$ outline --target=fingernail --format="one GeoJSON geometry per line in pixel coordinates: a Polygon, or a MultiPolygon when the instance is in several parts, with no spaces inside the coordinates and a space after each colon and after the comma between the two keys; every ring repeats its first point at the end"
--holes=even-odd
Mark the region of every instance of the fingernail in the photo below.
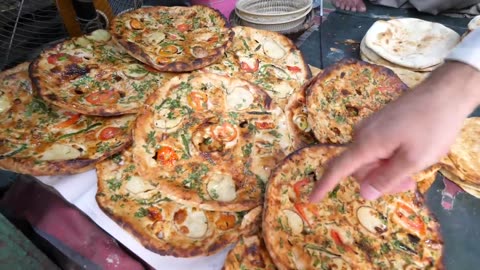
{"type": "Polygon", "coordinates": [[[367,200],[374,200],[378,199],[381,195],[381,193],[376,189],[372,186],[368,184],[364,184],[366,185],[361,186],[360,192],[361,196],[367,200]]]}

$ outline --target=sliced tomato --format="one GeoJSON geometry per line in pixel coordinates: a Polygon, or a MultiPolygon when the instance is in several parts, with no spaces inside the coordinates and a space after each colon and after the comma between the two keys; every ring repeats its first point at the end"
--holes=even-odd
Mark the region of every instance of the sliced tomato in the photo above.
{"type": "Polygon", "coordinates": [[[339,233],[336,231],[332,229],[330,231],[330,235],[331,237],[334,241],[336,245],[342,247],[345,251],[349,251],[354,252],[352,248],[344,243],[341,238],[339,233]]]}
{"type": "Polygon", "coordinates": [[[420,234],[424,234],[425,232],[425,225],[423,221],[420,216],[417,215],[412,208],[405,204],[398,201],[396,209],[394,213],[402,222],[403,223],[409,227],[409,229],[419,232],[420,234]]]}
{"type": "Polygon", "coordinates": [[[275,124],[272,122],[256,122],[255,125],[257,129],[262,130],[272,129],[275,128],[275,124]]]}
{"type": "Polygon", "coordinates": [[[85,98],[87,102],[88,102],[94,105],[113,104],[117,102],[120,97],[120,96],[116,91],[112,90],[107,90],[109,91],[103,91],[95,92],[90,94],[85,98]]]}
{"type": "Polygon", "coordinates": [[[159,208],[151,206],[147,209],[148,213],[148,216],[150,220],[155,221],[162,221],[163,219],[162,214],[159,208]]]}
{"type": "Polygon", "coordinates": [[[246,72],[250,72],[250,73],[258,71],[259,67],[259,61],[258,58],[255,62],[254,66],[252,67],[247,63],[246,62],[242,62],[240,63],[241,67],[241,71],[242,70],[246,72]]]}
{"type": "Polygon", "coordinates": [[[300,216],[309,227],[311,227],[311,225],[308,219],[305,211],[306,203],[295,203],[294,206],[300,216]]]}
{"type": "Polygon", "coordinates": [[[67,112],[69,113],[65,113],[65,115],[69,116],[69,119],[66,120],[62,122],[55,125],[55,127],[61,129],[61,128],[65,128],[74,124],[79,120],[81,114],[73,113],[67,112]]]}
{"type": "Polygon", "coordinates": [[[178,26],[176,27],[178,31],[183,32],[188,31],[190,29],[190,25],[186,24],[178,24],[180,25],[176,25],[178,26]]]}
{"type": "Polygon", "coordinates": [[[213,131],[213,135],[216,140],[226,142],[230,142],[234,140],[237,136],[238,133],[236,128],[231,124],[227,122],[225,122],[220,126],[216,126],[213,131]]]}
{"type": "Polygon", "coordinates": [[[301,68],[297,66],[287,66],[287,69],[293,73],[297,73],[301,72],[301,68]]]}
{"type": "Polygon", "coordinates": [[[295,183],[293,186],[294,191],[296,195],[297,199],[301,198],[301,194],[302,188],[310,183],[310,179],[306,178],[295,183]]]}
{"type": "Polygon", "coordinates": [[[107,127],[102,130],[99,135],[99,139],[104,140],[108,140],[113,138],[122,133],[122,129],[117,127],[107,127]]]}
{"type": "Polygon", "coordinates": [[[134,18],[130,20],[130,26],[132,29],[139,30],[143,29],[144,27],[143,23],[139,20],[134,18]]]}
{"type": "Polygon", "coordinates": [[[206,94],[204,92],[192,91],[187,97],[187,101],[190,107],[191,107],[196,111],[198,111],[203,110],[207,102],[208,98],[206,94]]]}
{"type": "Polygon", "coordinates": [[[214,43],[218,42],[219,38],[218,36],[213,36],[211,37],[206,41],[210,43],[214,43]]]}
{"type": "Polygon", "coordinates": [[[62,61],[69,60],[71,56],[65,53],[59,53],[57,54],[52,54],[47,57],[47,62],[52,65],[57,63],[58,61],[62,61]]]}
{"type": "Polygon", "coordinates": [[[156,156],[157,161],[158,161],[164,165],[168,166],[172,166],[173,165],[179,160],[179,156],[178,155],[174,150],[174,149],[168,146],[162,146],[157,152],[157,158],[156,156]]]}
{"type": "Polygon", "coordinates": [[[168,45],[163,48],[158,52],[159,56],[171,56],[179,51],[177,46],[173,45],[168,45]]]}

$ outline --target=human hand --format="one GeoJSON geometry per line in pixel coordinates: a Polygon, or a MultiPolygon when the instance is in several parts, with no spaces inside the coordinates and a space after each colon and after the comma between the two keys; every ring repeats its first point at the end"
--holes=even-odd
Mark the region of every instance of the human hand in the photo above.
{"type": "Polygon", "coordinates": [[[417,88],[409,92],[360,123],[354,132],[353,143],[339,156],[331,161],[321,178],[317,181],[310,197],[311,202],[318,202],[345,177],[352,176],[360,183],[360,193],[365,199],[374,200],[384,194],[390,194],[404,191],[415,188],[415,181],[409,176],[437,162],[448,150],[462,126],[463,121],[480,101],[480,72],[467,65],[456,62],[449,62],[436,71],[423,83],[417,88]]]}

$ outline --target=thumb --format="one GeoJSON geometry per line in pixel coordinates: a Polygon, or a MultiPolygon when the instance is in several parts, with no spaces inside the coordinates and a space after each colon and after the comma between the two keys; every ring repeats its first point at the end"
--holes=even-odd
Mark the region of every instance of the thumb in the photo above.
{"type": "Polygon", "coordinates": [[[310,202],[317,202],[324,198],[328,192],[332,190],[340,181],[340,180],[353,174],[358,169],[364,165],[372,162],[375,157],[369,153],[372,152],[367,151],[365,147],[354,143],[351,147],[337,157],[330,161],[321,178],[316,182],[313,190],[310,196],[310,202]]]}
{"type": "Polygon", "coordinates": [[[383,194],[389,193],[398,189],[405,189],[411,187],[413,180],[408,176],[410,171],[413,169],[412,163],[408,162],[403,151],[397,151],[390,159],[382,161],[380,166],[370,172],[361,185],[360,193],[366,200],[375,200],[383,194]],[[406,181],[409,183],[402,183],[406,181]]]}

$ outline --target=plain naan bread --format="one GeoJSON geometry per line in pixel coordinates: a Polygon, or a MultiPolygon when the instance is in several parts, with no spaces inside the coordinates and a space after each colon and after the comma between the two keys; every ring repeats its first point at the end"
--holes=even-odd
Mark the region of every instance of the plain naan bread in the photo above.
{"type": "Polygon", "coordinates": [[[396,64],[413,69],[423,69],[440,64],[450,51],[460,40],[460,36],[454,31],[440,24],[412,18],[403,18],[386,21],[376,21],[368,31],[365,37],[366,45],[376,53],[387,60],[396,64]]]}
{"type": "Polygon", "coordinates": [[[411,88],[414,87],[424,81],[430,74],[430,72],[421,72],[413,71],[409,69],[402,67],[392,63],[385,60],[379,56],[365,45],[364,39],[363,39],[360,46],[360,56],[363,61],[373,64],[381,65],[386,67],[392,70],[405,84],[411,88]]]}

